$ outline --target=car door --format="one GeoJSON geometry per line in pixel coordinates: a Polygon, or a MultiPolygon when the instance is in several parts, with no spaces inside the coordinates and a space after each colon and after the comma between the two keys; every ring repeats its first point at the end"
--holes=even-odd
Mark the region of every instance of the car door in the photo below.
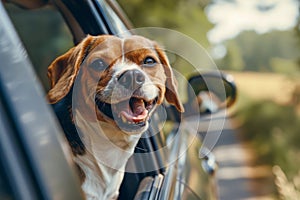
{"type": "Polygon", "coordinates": [[[65,145],[61,130],[56,122],[52,112],[46,103],[44,97],[44,93],[34,71],[27,54],[3,6],[2,2],[0,2],[0,66],[0,149],[1,182],[0,199],[6,199],[82,199],[78,179],[68,157],[69,150],[65,145]]]}

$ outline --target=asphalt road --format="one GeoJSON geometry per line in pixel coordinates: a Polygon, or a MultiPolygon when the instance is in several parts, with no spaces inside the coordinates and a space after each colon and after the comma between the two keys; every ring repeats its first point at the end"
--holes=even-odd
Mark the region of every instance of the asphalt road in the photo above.
{"type": "Polygon", "coordinates": [[[214,149],[214,153],[219,166],[217,173],[217,177],[219,196],[221,200],[239,200],[253,198],[256,196],[251,192],[251,187],[246,170],[248,166],[247,165],[247,155],[245,151],[239,143],[237,139],[234,131],[230,130],[224,130],[221,135],[219,139],[217,144],[214,149]]]}
{"type": "Polygon", "coordinates": [[[253,159],[253,153],[249,147],[242,144],[237,135],[237,133],[234,129],[231,121],[227,119],[223,130],[213,150],[215,156],[219,166],[219,168],[216,175],[218,184],[218,191],[220,200],[268,200],[272,199],[268,193],[259,189],[261,188],[260,184],[263,184],[266,177],[270,176],[270,172],[269,169],[263,166],[256,166],[251,164],[251,160],[253,159]]]}

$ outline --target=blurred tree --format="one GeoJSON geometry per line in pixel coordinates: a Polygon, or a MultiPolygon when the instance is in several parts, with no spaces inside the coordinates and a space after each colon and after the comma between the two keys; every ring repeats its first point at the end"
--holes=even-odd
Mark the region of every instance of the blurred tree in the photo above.
{"type": "MultiPolygon", "coordinates": [[[[296,26],[295,25],[295,30],[296,36],[298,39],[298,43],[297,43],[300,47],[300,14],[298,17],[298,22],[296,26]]],[[[298,65],[300,69],[300,55],[298,58],[298,65]]],[[[300,12],[300,7],[299,9],[299,14],[300,12]]]]}
{"type": "Polygon", "coordinates": [[[220,60],[216,60],[217,65],[221,68],[224,69],[237,71],[241,71],[245,69],[245,63],[242,56],[242,50],[241,50],[239,45],[234,41],[233,40],[230,44],[230,46],[228,47],[226,56],[222,59],[220,60]]]}
{"type": "Polygon", "coordinates": [[[300,123],[300,117],[295,109],[294,105],[279,105],[271,101],[267,100],[265,101],[253,102],[248,104],[239,111],[238,114],[243,123],[241,130],[244,138],[249,140],[254,145],[258,157],[257,162],[261,164],[277,165],[281,166],[286,173],[291,177],[298,173],[300,161],[299,152],[300,152],[299,143],[300,137],[299,133],[300,123]]]}
{"type": "MultiPolygon", "coordinates": [[[[235,38],[224,43],[227,49],[227,55],[222,59],[216,60],[221,69],[260,71],[264,71],[289,72],[294,70],[295,63],[299,57],[300,53],[299,43],[297,43],[297,38],[293,30],[285,31],[274,31],[264,34],[258,34],[253,31],[245,31],[235,38]],[[281,67],[279,64],[283,64],[281,67]]],[[[136,27],[147,27],[155,26],[173,29],[188,35],[200,43],[203,47],[208,49],[210,46],[206,33],[214,26],[208,20],[204,12],[204,8],[212,1],[208,0],[166,0],[162,1],[156,0],[151,1],[135,0],[119,0],[120,5],[122,6],[136,27]]],[[[299,27],[296,32],[300,38],[299,27]]]]}
{"type": "Polygon", "coordinates": [[[160,27],[169,28],[174,30],[179,31],[191,37],[197,41],[206,48],[209,46],[209,43],[206,36],[207,31],[212,28],[212,24],[208,21],[204,11],[204,7],[211,1],[207,0],[163,0],[165,1],[157,0],[148,1],[138,0],[119,0],[120,5],[125,11],[135,26],[136,27],[160,27]]]}
{"type": "Polygon", "coordinates": [[[269,71],[284,72],[294,70],[294,66],[300,54],[300,50],[295,33],[292,29],[287,31],[274,31],[264,34],[258,34],[253,31],[248,31],[242,33],[234,39],[224,42],[227,48],[228,54],[219,62],[219,66],[224,66],[224,69],[256,71],[269,71]],[[285,65],[280,66],[275,62],[274,58],[285,60],[285,62],[280,62],[285,65]]]}

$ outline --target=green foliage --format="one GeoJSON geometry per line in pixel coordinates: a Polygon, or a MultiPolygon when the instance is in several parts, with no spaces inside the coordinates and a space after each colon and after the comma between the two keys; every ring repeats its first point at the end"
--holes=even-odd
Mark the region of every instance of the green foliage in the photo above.
{"type": "Polygon", "coordinates": [[[258,162],[262,164],[277,165],[281,166],[286,173],[290,176],[296,175],[300,164],[300,145],[299,147],[300,136],[299,132],[300,128],[300,118],[293,105],[279,105],[271,101],[264,101],[262,102],[255,102],[247,106],[240,110],[238,115],[243,121],[242,131],[244,138],[250,141],[255,147],[258,157],[259,157],[258,162]]]}
{"type": "Polygon", "coordinates": [[[296,73],[295,72],[299,71],[299,66],[295,60],[286,59],[280,58],[271,58],[270,63],[270,65],[272,69],[272,71],[278,72],[284,74],[292,75],[296,73]]]}
{"type": "Polygon", "coordinates": [[[242,51],[239,45],[234,41],[232,41],[229,46],[227,50],[227,54],[221,61],[217,61],[217,65],[224,69],[228,69],[236,71],[241,71],[245,70],[245,62],[243,59],[242,55],[242,51]]]}
{"type": "Polygon", "coordinates": [[[248,31],[242,33],[234,39],[230,40],[225,43],[228,53],[223,60],[219,61],[220,65],[218,66],[224,66],[224,69],[256,71],[271,72],[269,71],[282,72],[289,72],[294,69],[294,67],[300,54],[300,47],[294,30],[288,30],[286,31],[274,31],[264,34],[258,34],[253,31],[248,31]],[[281,62],[282,66],[280,66],[273,60],[276,59],[289,60],[285,63],[281,62]],[[284,64],[288,64],[287,66],[284,64]]]}
{"type": "MultiPolygon", "coordinates": [[[[246,70],[257,71],[273,71],[291,74],[297,70],[297,60],[299,63],[300,47],[299,45],[300,31],[298,26],[294,30],[282,31],[275,31],[261,35],[251,31],[244,32],[234,39],[224,42],[227,49],[227,55],[222,59],[217,61],[218,66],[222,69],[228,69],[238,71],[246,70]]],[[[209,48],[210,44],[207,38],[206,33],[214,27],[208,20],[203,9],[210,3],[210,0],[166,0],[162,1],[158,0],[145,1],[141,0],[118,0],[119,3],[136,27],[149,27],[153,26],[173,29],[183,33],[191,37],[201,44],[205,48],[209,48]]],[[[46,68],[54,58],[63,53],[72,46],[71,37],[58,12],[55,11],[48,7],[43,9],[27,11],[7,4],[7,7],[11,17],[17,29],[33,63],[44,85],[47,85],[46,68]]],[[[182,62],[178,65],[182,66],[182,62]]]]}
{"type": "Polygon", "coordinates": [[[118,0],[121,6],[129,17],[133,23],[135,27],[161,27],[168,28],[179,31],[191,37],[197,41],[205,47],[209,47],[209,43],[206,37],[207,31],[213,27],[209,22],[203,10],[204,6],[208,3],[207,1],[185,0],[163,0],[165,1],[157,0],[148,1],[136,0],[118,0]]]}

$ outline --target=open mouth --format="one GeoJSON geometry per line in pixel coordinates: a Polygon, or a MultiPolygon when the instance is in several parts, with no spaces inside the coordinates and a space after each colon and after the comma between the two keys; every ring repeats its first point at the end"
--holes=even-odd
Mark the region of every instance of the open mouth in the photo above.
{"type": "Polygon", "coordinates": [[[96,99],[96,103],[97,105],[99,110],[105,115],[116,122],[119,126],[121,129],[129,131],[141,128],[145,126],[146,126],[148,120],[152,110],[153,110],[156,104],[157,100],[157,98],[155,98],[151,100],[146,100],[143,98],[134,96],[126,100],[124,100],[115,104],[112,104],[106,103],[96,99]]]}

